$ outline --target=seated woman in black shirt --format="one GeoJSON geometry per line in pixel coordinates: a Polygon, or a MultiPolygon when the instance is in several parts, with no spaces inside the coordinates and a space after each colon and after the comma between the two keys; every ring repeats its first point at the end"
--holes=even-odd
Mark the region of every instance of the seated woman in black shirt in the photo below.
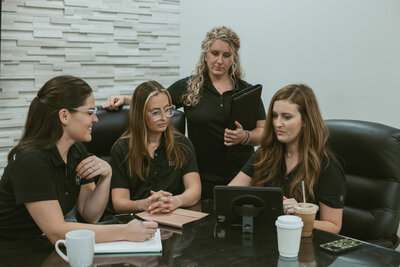
{"type": "Polygon", "coordinates": [[[157,81],[150,81],[140,84],[133,93],[130,109],[130,121],[127,132],[116,142],[111,153],[111,164],[113,171],[111,184],[112,192],[112,201],[116,212],[127,212],[145,210],[154,213],[166,213],[174,210],[179,207],[185,207],[194,205],[199,201],[201,194],[201,185],[193,146],[187,138],[174,130],[170,118],[173,114],[175,108],[172,104],[170,94],[157,81]]]}
{"type": "Polygon", "coordinates": [[[345,191],[345,183],[343,170],[327,146],[329,131],[322,118],[316,98],[311,88],[303,84],[297,85],[292,84],[281,89],[273,96],[269,108],[261,144],[259,148],[229,185],[238,186],[277,186],[282,188],[285,196],[283,201],[284,211],[288,215],[294,213],[293,206],[298,201],[302,201],[302,189],[301,182],[304,181],[305,187],[306,201],[319,205],[319,220],[315,220],[315,228],[337,233],[341,230],[345,191]]]}
{"type": "Polygon", "coordinates": [[[90,223],[97,223],[101,217],[108,201],[111,176],[111,168],[108,163],[94,156],[89,156],[84,146],[79,141],[87,142],[91,140],[92,125],[97,123],[96,111],[93,92],[89,85],[81,79],[70,76],[58,76],[48,81],[39,91],[30,106],[23,136],[17,145],[9,153],[7,166],[0,182],[0,240],[26,239],[40,237],[43,232],[49,240],[54,243],[59,239],[63,239],[68,231],[79,229],[87,229],[95,232],[96,242],[103,242],[123,240],[142,241],[152,238],[158,226],[156,222],[140,222],[135,220],[125,225],[96,225],[65,221],[64,216],[76,207],[79,214],[84,220],[90,223]],[[96,186],[93,179],[98,176],[100,176],[96,186]]]}

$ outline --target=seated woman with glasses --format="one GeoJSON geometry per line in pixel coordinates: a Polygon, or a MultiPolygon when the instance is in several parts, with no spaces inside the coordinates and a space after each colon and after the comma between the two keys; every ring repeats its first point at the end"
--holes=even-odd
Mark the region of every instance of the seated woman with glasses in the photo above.
{"type": "Polygon", "coordinates": [[[113,171],[111,183],[112,193],[112,202],[116,212],[121,213],[144,210],[154,213],[168,213],[180,207],[186,207],[194,205],[200,200],[201,192],[201,186],[193,144],[185,136],[174,130],[170,119],[176,107],[171,104],[171,98],[168,92],[157,81],[149,81],[141,84],[134,90],[130,108],[130,122],[127,130],[112,148],[110,163],[113,171]]]}
{"type": "Polygon", "coordinates": [[[345,180],[343,170],[328,146],[329,131],[321,115],[316,98],[311,88],[303,84],[291,84],[279,90],[273,97],[270,103],[261,144],[259,148],[229,185],[236,186],[261,186],[282,187],[284,195],[283,206],[285,214],[294,214],[293,204],[303,200],[302,193],[302,181],[304,181],[306,201],[319,205],[319,211],[314,226],[319,229],[336,233],[341,230],[345,191],[345,180]]]}
{"type": "Polygon", "coordinates": [[[89,85],[81,79],[70,76],[58,76],[45,83],[30,104],[24,133],[20,141],[10,152],[8,156],[8,164],[0,181],[0,241],[19,239],[27,239],[40,238],[44,235],[53,243],[60,239],[64,239],[66,233],[72,230],[83,229],[95,231],[96,242],[103,242],[123,240],[142,241],[149,239],[153,236],[158,226],[156,222],[142,222],[135,220],[125,225],[92,225],[99,221],[108,202],[112,170],[108,163],[94,156],[89,156],[82,143],[91,141],[92,125],[98,122],[93,92],[89,85]],[[78,213],[88,223],[68,222],[63,217],[68,213],[74,210],[75,205],[78,213]],[[94,182],[94,177],[98,177],[97,185],[94,182]]]}

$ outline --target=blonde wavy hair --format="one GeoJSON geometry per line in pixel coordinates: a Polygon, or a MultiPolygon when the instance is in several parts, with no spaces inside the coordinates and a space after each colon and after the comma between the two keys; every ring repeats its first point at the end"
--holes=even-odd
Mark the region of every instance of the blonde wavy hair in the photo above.
{"type": "Polygon", "coordinates": [[[307,199],[315,200],[314,186],[317,182],[321,172],[322,164],[324,158],[329,159],[329,155],[333,155],[327,144],[329,136],[329,131],[321,115],[317,100],[311,88],[303,84],[291,84],[280,89],[273,97],[270,103],[267,116],[261,143],[255,155],[254,174],[250,185],[257,186],[279,186],[279,182],[277,179],[285,152],[285,144],[279,142],[276,136],[273,125],[273,107],[275,102],[281,100],[288,100],[291,104],[296,104],[301,115],[303,127],[299,137],[299,150],[300,158],[299,169],[296,176],[289,186],[289,193],[298,201],[302,200],[301,181],[304,180],[307,199]]]}
{"type": "Polygon", "coordinates": [[[242,79],[243,75],[240,59],[238,51],[240,47],[240,38],[233,30],[228,27],[224,26],[219,26],[211,29],[206,35],[202,42],[201,48],[201,52],[199,60],[196,65],[196,68],[193,75],[189,79],[186,93],[183,96],[182,100],[185,105],[190,106],[196,106],[198,103],[201,96],[201,88],[203,87],[205,80],[205,75],[208,75],[208,69],[206,59],[206,54],[216,40],[221,40],[229,44],[232,54],[232,64],[228,71],[234,85],[238,79],[242,79]]]}

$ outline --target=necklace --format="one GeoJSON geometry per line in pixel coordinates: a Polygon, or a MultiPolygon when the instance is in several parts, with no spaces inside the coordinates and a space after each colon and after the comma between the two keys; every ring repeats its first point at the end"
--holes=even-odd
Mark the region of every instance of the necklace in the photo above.
{"type": "Polygon", "coordinates": [[[286,174],[290,173],[297,165],[298,163],[298,157],[293,155],[290,157],[286,156],[285,158],[286,166],[286,174]]]}
{"type": "Polygon", "coordinates": [[[160,145],[161,141],[161,136],[148,136],[147,141],[148,150],[151,156],[153,154],[160,145]]]}
{"type": "Polygon", "coordinates": [[[288,153],[284,156],[288,159],[295,157],[294,156],[294,154],[290,154],[288,153]]]}
{"type": "Polygon", "coordinates": [[[154,144],[150,143],[149,144],[149,145],[153,150],[154,151],[159,147],[159,143],[154,144]]]}

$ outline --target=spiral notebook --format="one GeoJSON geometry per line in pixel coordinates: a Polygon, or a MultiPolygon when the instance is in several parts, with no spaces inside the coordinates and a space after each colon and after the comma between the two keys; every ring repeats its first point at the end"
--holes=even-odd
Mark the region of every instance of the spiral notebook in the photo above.
{"type": "Polygon", "coordinates": [[[156,233],[150,240],[142,242],[122,241],[99,243],[95,244],[94,252],[96,257],[107,256],[135,255],[162,255],[162,245],[161,240],[160,229],[157,229],[156,233]]]}

